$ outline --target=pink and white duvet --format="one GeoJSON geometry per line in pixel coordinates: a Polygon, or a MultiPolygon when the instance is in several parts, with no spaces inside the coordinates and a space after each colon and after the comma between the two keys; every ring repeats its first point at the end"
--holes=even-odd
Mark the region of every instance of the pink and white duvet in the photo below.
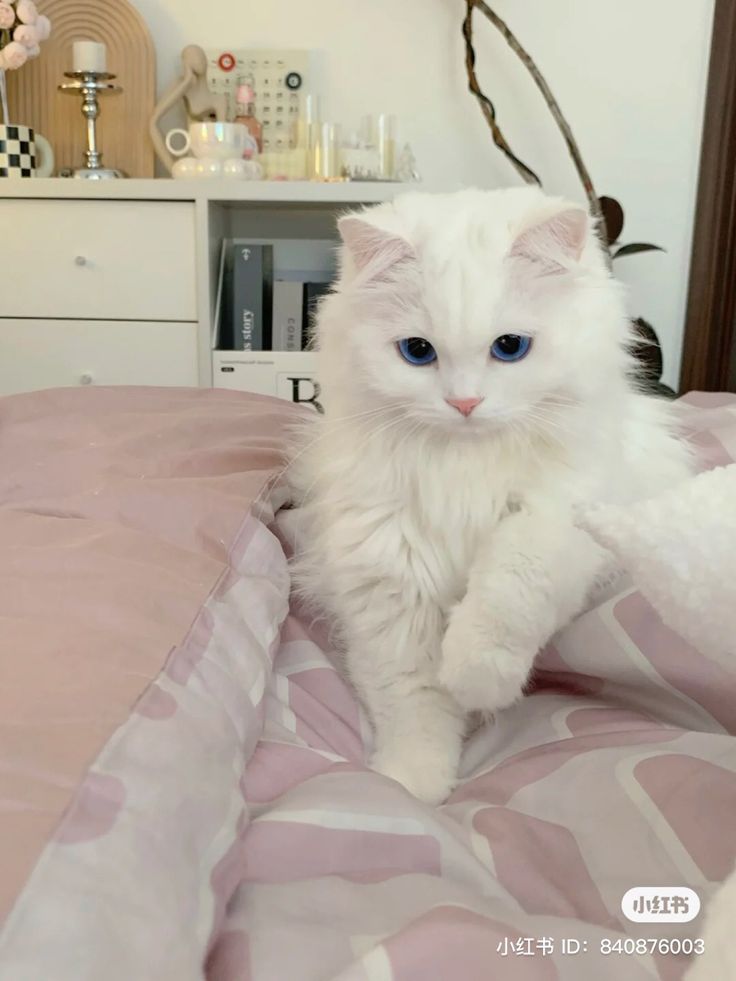
{"type": "MultiPolygon", "coordinates": [[[[689,923],[630,923],[621,912],[621,898],[631,886],[690,887],[705,904],[736,860],[736,673],[703,657],[663,625],[639,593],[625,585],[565,631],[541,658],[534,693],[469,739],[461,784],[447,804],[433,811],[364,766],[371,731],[336,668],[322,624],[309,624],[289,602],[289,575],[274,516],[284,499],[278,481],[282,426],[293,410],[283,402],[230,393],[191,390],[105,389],[56,391],[0,399],[0,918],[1,981],[188,981],[435,981],[680,978],[688,960],[648,941],[698,939],[703,914],[689,923]]],[[[706,466],[736,458],[736,397],[701,397],[688,412],[706,466]]]]}

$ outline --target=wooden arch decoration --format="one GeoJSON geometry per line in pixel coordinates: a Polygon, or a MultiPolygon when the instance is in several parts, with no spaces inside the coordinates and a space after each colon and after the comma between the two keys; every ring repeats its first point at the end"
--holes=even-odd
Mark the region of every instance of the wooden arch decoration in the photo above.
{"type": "Polygon", "coordinates": [[[103,96],[100,101],[101,111],[98,121],[98,141],[103,157],[103,166],[121,168],[129,177],[154,177],[154,155],[147,128],[155,105],[155,51],[149,31],[139,12],[126,0],[39,0],[38,7],[52,21],[52,37],[42,45],[41,55],[18,70],[7,73],[10,117],[13,122],[32,126],[50,141],[55,153],[57,169],[82,167],[86,138],[85,122],[81,112],[81,97],[60,93],[57,87],[64,80],[63,73],[72,69],[72,43],[76,40],[91,40],[106,43],[108,70],[116,74],[123,91],[121,95],[103,96]]]}

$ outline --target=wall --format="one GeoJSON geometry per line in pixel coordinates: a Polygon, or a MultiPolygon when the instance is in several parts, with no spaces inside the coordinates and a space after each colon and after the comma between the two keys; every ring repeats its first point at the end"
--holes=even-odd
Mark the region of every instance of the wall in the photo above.
{"type": "MultiPolygon", "coordinates": [[[[665,352],[667,382],[676,384],[680,355],[713,0],[513,0],[495,0],[494,5],[538,62],[572,127],[599,192],[619,198],[627,214],[623,240],[647,240],[663,245],[668,253],[623,258],[615,270],[630,287],[632,314],[645,316],[656,326],[665,352]]],[[[320,51],[315,82],[322,94],[325,115],[353,129],[364,112],[387,111],[399,115],[402,138],[411,141],[426,186],[438,189],[470,185],[495,187],[520,181],[493,145],[476,103],[467,92],[460,27],[464,11],[462,0],[263,0],[258,4],[224,0],[190,3],[183,0],[134,0],[152,30],[159,57],[159,86],[164,89],[178,73],[178,53],[186,45],[307,47],[320,51]]],[[[494,99],[505,134],[517,153],[537,171],[549,191],[581,200],[581,190],[560,137],[528,75],[497,33],[476,14],[476,44],[480,82],[494,99]]]]}

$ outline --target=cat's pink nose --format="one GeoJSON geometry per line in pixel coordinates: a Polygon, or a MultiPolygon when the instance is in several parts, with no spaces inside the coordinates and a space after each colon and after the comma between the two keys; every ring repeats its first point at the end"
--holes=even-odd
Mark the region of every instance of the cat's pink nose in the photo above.
{"type": "Polygon", "coordinates": [[[475,398],[453,399],[446,399],[447,404],[455,408],[464,416],[469,416],[472,412],[484,399],[476,397],[475,398]]]}

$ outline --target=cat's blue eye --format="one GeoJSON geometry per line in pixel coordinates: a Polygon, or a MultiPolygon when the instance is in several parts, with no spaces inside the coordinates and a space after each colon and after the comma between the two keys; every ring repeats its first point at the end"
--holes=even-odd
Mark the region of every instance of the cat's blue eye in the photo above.
{"type": "Polygon", "coordinates": [[[506,334],[496,338],[491,347],[491,355],[494,359],[507,362],[519,361],[528,354],[532,346],[532,338],[526,335],[506,334]]]}
{"type": "Polygon", "coordinates": [[[437,354],[433,346],[426,339],[417,337],[411,337],[399,341],[397,347],[401,355],[409,364],[419,366],[427,365],[433,362],[437,359],[437,354]]]}

